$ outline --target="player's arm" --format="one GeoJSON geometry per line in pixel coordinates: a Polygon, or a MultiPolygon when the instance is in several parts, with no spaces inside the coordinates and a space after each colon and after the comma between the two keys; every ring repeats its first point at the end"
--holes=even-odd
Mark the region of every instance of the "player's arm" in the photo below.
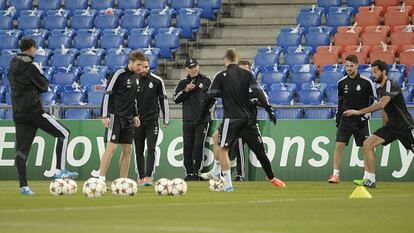
{"type": "Polygon", "coordinates": [[[390,102],[391,98],[391,96],[386,95],[382,97],[381,97],[380,101],[375,103],[370,106],[360,110],[355,110],[349,109],[351,110],[347,110],[343,113],[345,116],[362,115],[363,115],[367,113],[371,113],[385,108],[386,105],[390,102]]]}
{"type": "Polygon", "coordinates": [[[269,101],[268,97],[261,86],[258,84],[252,73],[249,72],[250,78],[249,76],[250,82],[249,88],[251,89],[251,97],[253,97],[253,99],[257,99],[255,102],[261,105],[267,112],[271,121],[272,121],[275,125],[277,121],[276,116],[273,111],[273,109],[269,101]]]}
{"type": "Polygon", "coordinates": [[[47,79],[42,73],[43,71],[39,70],[42,68],[38,67],[32,63],[29,67],[28,69],[29,77],[34,85],[37,87],[40,92],[48,92],[49,82],[47,79]]]}
{"type": "Polygon", "coordinates": [[[119,74],[117,71],[112,77],[111,76],[108,76],[109,81],[107,85],[105,93],[103,99],[101,107],[101,115],[103,124],[105,128],[108,128],[110,124],[109,113],[110,112],[112,112],[111,106],[109,103],[111,97],[113,93],[113,91],[116,87],[116,82],[118,78],[119,74]]]}
{"type": "Polygon", "coordinates": [[[205,94],[202,104],[201,112],[200,113],[199,120],[203,119],[209,112],[216,100],[216,98],[221,96],[221,84],[222,74],[220,73],[215,76],[215,77],[209,88],[205,94]]]}
{"type": "Polygon", "coordinates": [[[174,102],[178,104],[179,103],[183,102],[187,97],[188,96],[186,90],[185,92],[186,84],[186,79],[182,79],[178,84],[175,90],[173,97],[174,102]]]}
{"type": "Polygon", "coordinates": [[[344,94],[342,90],[342,88],[340,88],[340,83],[338,83],[338,96],[337,109],[336,118],[335,116],[336,126],[338,127],[344,110],[343,109],[343,104],[344,94]]]}
{"type": "Polygon", "coordinates": [[[385,111],[382,111],[381,115],[382,117],[382,123],[384,127],[387,123],[389,119],[388,116],[385,111]]]}
{"type": "Polygon", "coordinates": [[[158,86],[158,96],[161,112],[162,110],[163,115],[164,127],[166,127],[169,123],[169,115],[170,117],[169,108],[168,99],[164,84],[162,80],[160,80],[160,86],[158,86]]]}

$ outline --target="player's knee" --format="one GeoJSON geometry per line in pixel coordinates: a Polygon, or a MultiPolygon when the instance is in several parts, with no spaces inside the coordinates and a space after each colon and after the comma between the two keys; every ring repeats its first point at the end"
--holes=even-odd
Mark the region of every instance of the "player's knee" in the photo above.
{"type": "Polygon", "coordinates": [[[217,144],[219,140],[219,135],[218,131],[215,131],[212,137],[213,137],[213,142],[217,144]]]}
{"type": "Polygon", "coordinates": [[[368,151],[373,150],[375,146],[373,142],[374,141],[372,141],[368,139],[364,141],[363,144],[363,149],[364,151],[368,151]]]}
{"type": "Polygon", "coordinates": [[[18,151],[16,154],[15,160],[16,162],[20,160],[21,162],[21,160],[26,161],[27,159],[27,155],[22,152],[18,151]]]}

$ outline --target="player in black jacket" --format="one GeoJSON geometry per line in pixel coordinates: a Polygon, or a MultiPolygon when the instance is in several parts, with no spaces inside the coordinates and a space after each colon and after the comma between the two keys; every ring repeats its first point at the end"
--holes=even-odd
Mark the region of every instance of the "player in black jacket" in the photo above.
{"type": "Polygon", "coordinates": [[[384,125],[376,131],[364,141],[363,145],[365,169],[363,179],[353,181],[357,185],[372,188],[376,188],[375,165],[375,147],[381,144],[384,146],[398,139],[406,149],[414,152],[414,121],[407,109],[401,89],[397,83],[388,79],[387,74],[388,72],[386,63],[377,59],[371,65],[372,69],[372,73],[376,81],[380,86],[377,91],[380,97],[380,101],[368,107],[358,110],[351,109],[344,112],[344,115],[349,117],[354,116],[362,116],[368,113],[374,112],[381,109],[384,111],[383,118],[384,125]]]}
{"type": "Polygon", "coordinates": [[[348,143],[351,136],[353,134],[357,146],[362,146],[365,139],[369,137],[369,122],[368,124],[369,115],[363,116],[355,116],[349,117],[342,114],[345,110],[352,109],[362,109],[370,105],[373,101],[377,99],[374,83],[368,78],[357,73],[358,59],[355,55],[350,55],[346,57],[346,69],[347,75],[338,81],[338,110],[336,116],[337,131],[333,165],[333,173],[327,182],[335,184],[339,183],[339,174],[343,150],[348,143]]]}
{"type": "Polygon", "coordinates": [[[136,158],[136,170],[138,177],[138,184],[140,185],[151,186],[156,164],[155,149],[159,131],[159,125],[158,121],[160,110],[163,112],[164,128],[168,127],[169,121],[169,109],[167,95],[162,78],[154,74],[149,71],[149,61],[147,57],[141,67],[138,89],[136,97],[137,103],[136,103],[141,124],[140,126],[135,128],[134,134],[134,138],[136,158]],[[144,148],[145,139],[147,142],[147,148],[146,169],[145,171],[144,148]]]}
{"type": "MultiPolygon", "coordinates": [[[[228,49],[224,57],[224,62],[226,66],[226,70],[220,72],[216,75],[203,103],[203,108],[200,116],[200,120],[207,114],[210,107],[215,101],[215,97],[221,97],[223,101],[224,117],[223,121],[218,130],[218,137],[213,137],[215,144],[215,153],[220,161],[220,165],[225,181],[225,192],[233,192],[230,168],[230,162],[228,154],[228,149],[235,141],[238,137],[243,137],[248,145],[254,152],[258,152],[258,159],[261,160],[260,156],[265,156],[263,142],[257,127],[255,120],[252,120],[250,109],[250,99],[253,97],[257,98],[260,103],[268,103],[264,107],[268,113],[271,120],[276,124],[276,118],[270,105],[260,86],[254,78],[252,73],[237,67],[238,57],[234,49],[228,49]]],[[[278,187],[285,187],[284,182],[272,176],[271,183],[278,187]]],[[[217,178],[219,174],[213,174],[217,178]]]]}
{"type": "Polygon", "coordinates": [[[198,117],[201,111],[202,103],[206,93],[212,81],[207,77],[199,72],[199,66],[196,59],[187,59],[186,64],[186,69],[188,74],[186,78],[181,80],[178,84],[175,91],[174,98],[174,103],[182,103],[183,122],[184,165],[186,176],[183,180],[190,181],[194,180],[197,181],[201,179],[200,177],[203,166],[203,155],[205,140],[207,136],[210,120],[211,122],[211,116],[207,114],[203,120],[199,121],[198,117]]]}
{"type": "Polygon", "coordinates": [[[43,72],[39,65],[33,63],[33,57],[36,51],[36,44],[33,39],[23,38],[20,43],[20,49],[22,53],[18,55],[10,61],[8,76],[10,82],[13,113],[13,118],[16,130],[16,156],[15,161],[22,195],[32,195],[34,194],[30,189],[27,182],[26,169],[26,165],[29,152],[38,128],[57,138],[56,153],[57,160],[54,178],[72,178],[78,175],[76,172],[70,172],[65,169],[66,152],[70,133],[68,129],[61,124],[53,117],[44,111],[40,95],[41,92],[47,92],[49,85],[48,80],[43,76],[43,72]]]}
{"type": "Polygon", "coordinates": [[[122,145],[122,152],[119,163],[120,167],[120,177],[127,177],[129,169],[132,147],[132,143],[134,134],[134,130],[133,126],[137,127],[140,124],[136,107],[135,102],[138,85],[138,74],[145,59],[145,57],[141,52],[135,51],[129,55],[129,61],[127,67],[117,70],[113,76],[108,81],[108,83],[102,104],[102,120],[103,124],[106,129],[105,138],[107,145],[106,149],[102,157],[100,167],[100,174],[99,178],[104,181],[112,156],[115,151],[118,143],[122,145]]]}

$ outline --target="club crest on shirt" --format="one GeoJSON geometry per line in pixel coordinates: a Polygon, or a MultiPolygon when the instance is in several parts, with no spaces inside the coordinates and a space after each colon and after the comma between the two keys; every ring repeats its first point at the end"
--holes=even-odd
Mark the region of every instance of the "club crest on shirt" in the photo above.
{"type": "Polygon", "coordinates": [[[344,89],[344,93],[348,93],[348,88],[349,90],[348,85],[345,85],[344,89]]]}
{"type": "Polygon", "coordinates": [[[357,91],[360,91],[361,89],[360,85],[358,84],[356,88],[357,91]]]}
{"type": "Polygon", "coordinates": [[[127,88],[131,88],[131,80],[129,79],[127,79],[126,86],[127,84],[127,88]]]}
{"type": "Polygon", "coordinates": [[[115,140],[116,139],[116,135],[114,133],[112,136],[112,140],[115,140]]]}
{"type": "Polygon", "coordinates": [[[149,88],[153,88],[153,83],[151,81],[149,84],[149,88]]]}
{"type": "Polygon", "coordinates": [[[201,82],[199,85],[200,90],[202,87],[203,89],[203,84],[201,82]]]}

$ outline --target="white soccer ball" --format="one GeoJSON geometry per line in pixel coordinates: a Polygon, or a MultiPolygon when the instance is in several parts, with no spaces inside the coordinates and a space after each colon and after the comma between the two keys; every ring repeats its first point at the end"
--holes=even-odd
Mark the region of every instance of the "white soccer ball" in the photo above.
{"type": "Polygon", "coordinates": [[[169,190],[171,185],[171,181],[169,179],[165,178],[161,178],[156,182],[154,187],[155,191],[158,195],[169,195],[169,190]]]}
{"type": "Polygon", "coordinates": [[[179,195],[183,195],[187,193],[187,184],[184,180],[179,178],[174,178],[176,179],[171,180],[171,184],[169,187],[169,191],[168,189],[169,194],[175,196],[179,195]]]}
{"type": "Polygon", "coordinates": [[[119,178],[115,180],[114,180],[111,185],[112,194],[114,195],[127,196],[132,196],[136,194],[138,190],[137,188],[137,184],[134,180],[126,178],[119,178]]]}
{"type": "Polygon", "coordinates": [[[65,195],[63,194],[67,193],[68,187],[68,185],[66,181],[62,179],[56,179],[52,181],[49,186],[49,190],[51,194],[56,196],[61,195],[65,195]]]}
{"type": "Polygon", "coordinates": [[[77,190],[77,184],[74,180],[70,179],[64,179],[66,182],[68,187],[67,188],[67,192],[64,194],[72,195],[76,194],[77,190]]]}
{"type": "Polygon", "coordinates": [[[107,189],[105,182],[97,178],[90,178],[84,183],[83,188],[83,192],[86,197],[91,198],[95,198],[103,196],[106,193],[107,189]]]}
{"type": "Polygon", "coordinates": [[[215,192],[219,192],[224,191],[224,180],[222,177],[219,179],[210,179],[209,182],[209,190],[215,192]]]}

